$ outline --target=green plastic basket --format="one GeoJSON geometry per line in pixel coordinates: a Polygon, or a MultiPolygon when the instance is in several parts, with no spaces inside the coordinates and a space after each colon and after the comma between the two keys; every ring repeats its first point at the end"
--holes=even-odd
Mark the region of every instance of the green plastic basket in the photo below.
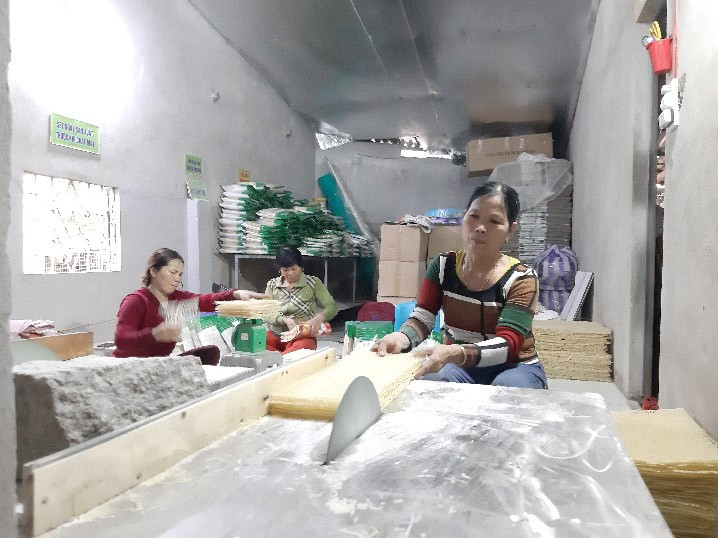
{"type": "Polygon", "coordinates": [[[378,339],[394,331],[393,322],[389,321],[369,321],[365,322],[355,321],[347,321],[345,328],[347,336],[351,338],[355,338],[362,341],[370,340],[375,337],[378,339]]]}

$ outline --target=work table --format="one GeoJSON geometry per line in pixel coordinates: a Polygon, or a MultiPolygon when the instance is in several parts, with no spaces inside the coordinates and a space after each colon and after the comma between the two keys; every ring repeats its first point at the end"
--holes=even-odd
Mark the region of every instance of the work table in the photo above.
{"type": "Polygon", "coordinates": [[[52,537],[201,536],[313,536],[317,534],[363,536],[672,536],[631,460],[627,456],[600,395],[413,381],[374,424],[333,462],[322,466],[332,423],[283,419],[267,416],[252,423],[58,529],[47,534],[52,537]]]}

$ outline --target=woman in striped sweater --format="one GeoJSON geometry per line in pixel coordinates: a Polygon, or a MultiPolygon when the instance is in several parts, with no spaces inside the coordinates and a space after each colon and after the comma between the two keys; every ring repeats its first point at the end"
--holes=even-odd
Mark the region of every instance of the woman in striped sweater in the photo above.
{"type": "Polygon", "coordinates": [[[536,352],[531,326],[538,299],[538,279],[532,268],[501,252],[502,247],[517,228],[520,206],[517,191],[504,184],[489,181],[475,190],[469,201],[463,223],[463,236],[465,249],[441,254],[432,261],[424,278],[415,310],[399,330],[382,338],[372,348],[382,355],[409,351],[429,336],[440,308],[444,309],[443,344],[424,351],[425,361],[416,376],[424,379],[530,388],[547,388],[545,372],[536,352]]]}

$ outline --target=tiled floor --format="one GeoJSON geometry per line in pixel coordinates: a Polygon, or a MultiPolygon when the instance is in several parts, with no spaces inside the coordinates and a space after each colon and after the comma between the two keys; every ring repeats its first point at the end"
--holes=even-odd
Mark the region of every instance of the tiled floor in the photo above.
{"type": "Polygon", "coordinates": [[[639,404],[635,401],[626,399],[625,397],[613,382],[582,381],[559,379],[549,379],[548,383],[550,390],[579,393],[597,393],[604,397],[608,411],[621,411],[633,409],[639,409],[639,404]]]}
{"type": "MultiPolygon", "coordinates": [[[[604,397],[608,411],[620,411],[640,408],[638,402],[626,399],[614,383],[610,382],[582,381],[559,379],[549,379],[549,389],[559,391],[579,393],[597,393],[604,397]]],[[[338,332],[319,338],[318,347],[320,348],[328,346],[334,347],[339,355],[341,354],[343,345],[338,339],[338,332]]]]}

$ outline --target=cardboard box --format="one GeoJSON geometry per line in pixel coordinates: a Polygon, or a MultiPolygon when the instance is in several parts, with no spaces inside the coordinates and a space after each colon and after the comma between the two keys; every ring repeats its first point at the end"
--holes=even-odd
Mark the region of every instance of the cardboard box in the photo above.
{"type": "Polygon", "coordinates": [[[387,302],[396,305],[407,302],[411,302],[416,301],[416,297],[403,297],[389,296],[385,296],[377,295],[377,302],[387,302]]]}
{"type": "Polygon", "coordinates": [[[426,260],[422,261],[414,261],[412,262],[400,261],[400,271],[399,288],[397,296],[408,296],[417,297],[424,277],[426,273],[426,260]]]}
{"type": "Polygon", "coordinates": [[[380,252],[380,260],[394,261],[399,259],[399,244],[400,226],[396,225],[384,224],[381,227],[380,252]]]}
{"type": "Polygon", "coordinates": [[[426,271],[426,261],[414,261],[410,262],[400,261],[380,260],[379,265],[378,295],[382,296],[401,297],[412,297],[412,300],[416,298],[422,281],[426,271]]]}
{"type": "Polygon", "coordinates": [[[451,251],[456,251],[464,248],[462,230],[463,226],[454,226],[438,225],[434,227],[429,235],[428,250],[428,255],[427,257],[429,262],[436,256],[441,253],[451,251]]]}
{"type": "Polygon", "coordinates": [[[553,158],[553,141],[551,133],[540,134],[469,141],[467,145],[466,164],[469,177],[485,175],[490,174],[498,164],[515,161],[521,153],[542,154],[553,158]]]}
{"type": "Polygon", "coordinates": [[[424,232],[421,228],[402,225],[391,225],[383,224],[381,230],[380,260],[393,261],[422,261],[426,260],[428,245],[428,234],[424,232]]]}

